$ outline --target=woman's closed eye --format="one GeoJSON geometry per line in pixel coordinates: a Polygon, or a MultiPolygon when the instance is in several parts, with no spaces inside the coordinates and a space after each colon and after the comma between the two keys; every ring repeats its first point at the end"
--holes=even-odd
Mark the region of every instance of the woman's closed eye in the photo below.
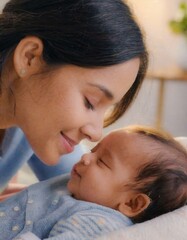
{"type": "Polygon", "coordinates": [[[89,99],[85,97],[84,103],[85,103],[86,108],[92,110],[92,111],[95,110],[94,106],[93,105],[89,100],[89,99]]]}

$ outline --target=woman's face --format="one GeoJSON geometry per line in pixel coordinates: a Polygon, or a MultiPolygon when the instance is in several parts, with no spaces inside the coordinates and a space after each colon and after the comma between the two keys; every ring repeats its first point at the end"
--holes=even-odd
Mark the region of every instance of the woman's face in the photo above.
{"type": "Polygon", "coordinates": [[[72,65],[62,66],[46,74],[38,74],[31,77],[22,79],[19,83],[14,92],[14,96],[16,104],[16,108],[14,121],[25,133],[33,149],[39,158],[49,165],[56,164],[61,155],[69,153],[73,151],[75,145],[83,139],[87,138],[91,141],[98,141],[102,135],[103,121],[105,113],[110,106],[120,101],[123,96],[129,89],[135,80],[139,67],[139,59],[133,59],[124,63],[108,67],[94,68],[84,68],[72,65]]]}

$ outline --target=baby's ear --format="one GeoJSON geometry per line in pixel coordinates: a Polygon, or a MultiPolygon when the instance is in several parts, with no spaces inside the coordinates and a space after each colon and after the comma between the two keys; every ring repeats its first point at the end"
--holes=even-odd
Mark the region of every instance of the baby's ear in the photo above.
{"type": "Polygon", "coordinates": [[[125,200],[125,201],[120,203],[118,207],[118,209],[120,212],[128,217],[134,217],[141,213],[144,210],[148,207],[151,201],[149,197],[146,194],[140,193],[132,196],[129,200],[125,200]]]}

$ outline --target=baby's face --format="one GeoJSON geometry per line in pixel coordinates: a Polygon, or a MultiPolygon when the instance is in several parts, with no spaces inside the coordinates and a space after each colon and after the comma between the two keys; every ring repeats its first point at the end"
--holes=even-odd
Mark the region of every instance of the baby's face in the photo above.
{"type": "Polygon", "coordinates": [[[97,203],[117,210],[117,207],[121,198],[124,198],[124,195],[128,196],[128,192],[131,190],[126,191],[124,186],[130,182],[132,182],[134,177],[136,176],[137,170],[140,166],[142,164],[148,161],[146,157],[147,153],[146,146],[147,140],[142,140],[141,134],[129,133],[124,130],[118,130],[111,133],[107,136],[89,153],[83,155],[81,159],[74,167],[71,173],[71,177],[68,183],[68,187],[69,191],[73,194],[76,199],[97,203]]]}

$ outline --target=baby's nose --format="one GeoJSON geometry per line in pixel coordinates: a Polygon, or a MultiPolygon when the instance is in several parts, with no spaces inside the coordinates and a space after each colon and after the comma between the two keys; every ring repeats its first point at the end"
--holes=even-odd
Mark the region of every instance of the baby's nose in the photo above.
{"type": "Polygon", "coordinates": [[[84,165],[89,165],[91,162],[91,153],[87,153],[83,155],[81,161],[84,165]]]}

